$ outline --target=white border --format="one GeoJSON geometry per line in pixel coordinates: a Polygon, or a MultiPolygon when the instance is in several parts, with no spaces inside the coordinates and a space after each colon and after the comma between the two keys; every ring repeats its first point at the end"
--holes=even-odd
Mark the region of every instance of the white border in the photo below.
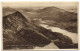
{"type": "Polygon", "coordinates": [[[0,3],[0,50],[2,50],[1,47],[2,49],[1,45],[2,46],[1,40],[2,34],[2,20],[1,22],[2,18],[2,11],[1,7],[2,9],[1,4],[1,0],[0,3]]]}
{"type": "Polygon", "coordinates": [[[1,0],[4,1],[80,1],[78,0],[1,0]]]}

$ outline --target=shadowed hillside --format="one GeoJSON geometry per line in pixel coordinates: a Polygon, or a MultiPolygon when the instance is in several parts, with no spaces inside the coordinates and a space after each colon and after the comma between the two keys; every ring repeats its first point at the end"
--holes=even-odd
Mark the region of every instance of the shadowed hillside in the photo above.
{"type": "MultiPolygon", "coordinates": [[[[21,13],[17,11],[17,12],[14,13],[6,16],[4,17],[3,18],[3,30],[4,44],[4,48],[8,47],[5,45],[11,45],[9,44],[18,45],[16,44],[23,45],[29,45],[30,47],[30,44],[33,48],[33,46],[44,46],[46,44],[50,43],[50,40],[47,39],[41,35],[40,36],[41,32],[40,34],[37,30],[36,32],[36,27],[31,24],[21,13]],[[46,42],[43,42],[44,41],[46,42]],[[43,45],[41,45],[41,44],[42,44],[43,45]]],[[[28,48],[27,46],[26,48],[28,48]]]]}

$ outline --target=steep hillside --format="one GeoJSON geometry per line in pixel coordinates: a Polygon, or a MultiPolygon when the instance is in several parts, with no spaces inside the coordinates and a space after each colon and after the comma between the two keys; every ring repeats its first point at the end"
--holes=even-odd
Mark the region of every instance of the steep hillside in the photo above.
{"type": "MultiPolygon", "coordinates": [[[[37,30],[36,32],[36,27],[32,25],[32,23],[28,21],[29,20],[25,18],[21,13],[17,11],[17,12],[14,13],[6,16],[4,17],[3,18],[3,30],[4,44],[4,48],[8,47],[5,45],[11,45],[9,44],[18,45],[16,44],[23,45],[29,45],[30,46],[31,44],[32,48],[34,46],[44,46],[46,44],[50,43],[50,40],[47,39],[41,35],[41,32],[40,34],[37,30]],[[46,42],[43,42],[44,41],[46,42]]],[[[26,48],[28,48],[27,46],[26,48]]]]}

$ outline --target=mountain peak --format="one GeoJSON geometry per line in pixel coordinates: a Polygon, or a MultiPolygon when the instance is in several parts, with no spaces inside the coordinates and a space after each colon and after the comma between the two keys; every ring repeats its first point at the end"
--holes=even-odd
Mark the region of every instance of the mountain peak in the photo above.
{"type": "Polygon", "coordinates": [[[14,17],[12,18],[16,17],[15,18],[17,17],[21,18],[25,18],[23,14],[21,12],[17,11],[15,11],[15,12],[10,14],[6,16],[3,17],[14,17]]]}
{"type": "Polygon", "coordinates": [[[15,12],[10,14],[6,16],[4,16],[4,20],[9,20],[7,19],[12,20],[16,20],[16,21],[20,20],[24,20],[28,21],[27,17],[26,19],[25,17],[21,12],[17,11],[15,12]]]}
{"type": "Polygon", "coordinates": [[[55,12],[53,11],[58,12],[65,12],[65,10],[59,8],[54,6],[50,7],[47,7],[43,9],[40,9],[39,12],[55,12]]]}
{"type": "Polygon", "coordinates": [[[22,13],[21,13],[18,11],[14,12],[12,15],[18,16],[22,16],[23,17],[22,13]]]}
{"type": "Polygon", "coordinates": [[[22,14],[18,11],[14,12],[17,14],[22,14]]]}

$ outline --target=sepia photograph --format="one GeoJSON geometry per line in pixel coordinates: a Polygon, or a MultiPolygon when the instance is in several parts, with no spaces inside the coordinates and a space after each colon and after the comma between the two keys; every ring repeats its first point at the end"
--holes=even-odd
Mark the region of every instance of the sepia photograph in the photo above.
{"type": "Polygon", "coordinates": [[[78,49],[78,38],[79,40],[78,33],[78,11],[79,13],[78,9],[79,3],[77,2],[66,2],[60,1],[62,2],[57,2],[53,1],[55,2],[50,1],[44,2],[37,2],[39,1],[33,2],[28,2],[30,1],[23,2],[19,2],[15,1],[17,2],[2,2],[2,32],[3,32],[2,34],[3,38],[2,36],[3,44],[3,50],[7,50],[16,49],[14,50],[21,49],[25,50],[30,49],[39,49],[37,50],[44,49],[53,49],[51,50],[58,49],[78,49]]]}

